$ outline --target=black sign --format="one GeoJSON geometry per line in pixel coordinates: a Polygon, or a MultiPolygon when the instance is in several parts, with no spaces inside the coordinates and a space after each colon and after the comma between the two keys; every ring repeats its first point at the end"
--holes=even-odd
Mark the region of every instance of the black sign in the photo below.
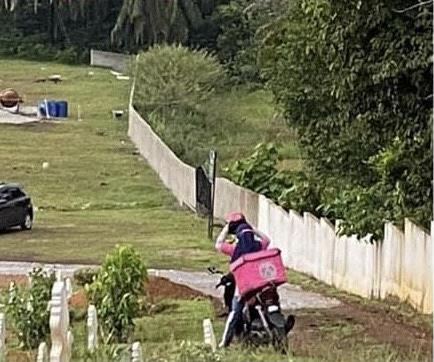
{"type": "Polygon", "coordinates": [[[208,217],[208,237],[212,240],[212,232],[214,217],[214,198],[215,188],[216,166],[217,153],[213,150],[210,150],[208,159],[206,163],[196,169],[196,212],[201,215],[208,217]]]}
{"type": "Polygon", "coordinates": [[[203,166],[201,166],[196,169],[196,211],[200,214],[206,216],[211,215],[212,211],[212,184],[208,178],[208,177],[203,166]]]}

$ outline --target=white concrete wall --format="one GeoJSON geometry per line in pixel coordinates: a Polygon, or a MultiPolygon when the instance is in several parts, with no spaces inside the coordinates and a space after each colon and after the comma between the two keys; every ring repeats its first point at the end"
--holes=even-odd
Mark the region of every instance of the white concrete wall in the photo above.
{"type": "Polygon", "coordinates": [[[235,210],[244,210],[247,217],[252,224],[256,226],[258,218],[258,208],[259,204],[258,201],[259,195],[249,190],[239,186],[224,178],[218,177],[216,180],[215,196],[214,211],[214,216],[219,219],[223,219],[226,213],[235,210]]]}
{"type": "MultiPolygon", "coordinates": [[[[368,298],[377,297],[384,298],[391,295],[407,301],[423,313],[432,313],[432,239],[428,233],[406,219],[404,233],[391,224],[386,224],[384,241],[377,243],[371,243],[356,236],[337,236],[337,229],[325,218],[318,219],[309,213],[299,214],[292,210],[287,212],[263,196],[241,187],[224,178],[217,178],[215,196],[215,217],[222,219],[229,210],[238,210],[246,214],[249,221],[271,237],[272,245],[281,249],[284,263],[287,267],[303,272],[338,288],[368,298]]],[[[161,180],[182,204],[195,208],[195,169],[179,160],[176,156],[153,131],[130,104],[129,115],[129,135],[149,164],[158,174],[161,180]]]]}
{"type": "Polygon", "coordinates": [[[406,300],[423,313],[432,313],[432,240],[429,234],[406,219],[404,233],[391,224],[385,224],[385,240],[380,243],[372,243],[367,239],[360,239],[356,236],[338,236],[334,226],[325,218],[318,219],[309,213],[304,213],[303,217],[293,210],[286,212],[265,197],[260,195],[258,211],[258,226],[272,238],[272,245],[281,249],[284,262],[287,267],[303,272],[338,288],[367,298],[378,297],[384,298],[390,295],[398,296],[401,300],[406,300]]]}
{"type": "Polygon", "coordinates": [[[169,148],[153,131],[149,125],[139,115],[131,105],[129,111],[129,126],[128,135],[137,147],[141,155],[146,159],[149,164],[156,172],[166,187],[171,190],[174,195],[180,203],[187,206],[192,209],[195,209],[195,169],[179,160],[173,152],[169,148]]]}
{"type": "Polygon", "coordinates": [[[94,66],[98,66],[103,67],[114,69],[115,71],[122,72],[127,72],[131,58],[129,55],[117,53],[102,51],[98,51],[91,48],[90,55],[90,64],[94,66]]]}

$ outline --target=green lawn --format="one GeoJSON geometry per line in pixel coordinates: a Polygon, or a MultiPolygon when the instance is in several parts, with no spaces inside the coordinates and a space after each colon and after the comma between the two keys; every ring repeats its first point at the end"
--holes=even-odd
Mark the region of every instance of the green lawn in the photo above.
{"type": "Polygon", "coordinates": [[[224,166],[239,159],[250,155],[257,144],[263,142],[273,142],[278,146],[282,161],[291,166],[300,167],[301,164],[300,153],[297,142],[297,137],[294,131],[290,129],[283,119],[277,112],[274,105],[271,93],[264,90],[259,90],[251,91],[243,87],[238,87],[214,95],[207,103],[205,107],[211,113],[218,113],[225,124],[223,126],[226,130],[224,139],[213,139],[213,135],[209,135],[210,142],[213,142],[219,151],[221,165],[224,166]],[[232,121],[237,122],[236,126],[231,126],[232,121]]]}
{"type": "Polygon", "coordinates": [[[302,166],[302,155],[297,143],[297,134],[287,125],[282,117],[276,110],[271,93],[262,89],[252,90],[242,86],[237,87],[221,89],[202,103],[198,104],[196,113],[186,113],[181,109],[164,115],[156,113],[146,114],[139,102],[140,96],[135,101],[135,106],[149,122],[154,130],[184,162],[194,166],[201,165],[207,158],[210,149],[215,149],[218,154],[218,170],[221,175],[223,169],[235,161],[248,156],[252,154],[257,143],[273,142],[279,150],[280,168],[299,170],[302,166]]]}
{"type": "MultiPolygon", "coordinates": [[[[13,87],[25,96],[26,102],[31,103],[42,97],[66,99],[70,106],[70,117],[67,121],[17,126],[0,124],[0,180],[19,182],[25,186],[37,208],[34,229],[29,232],[9,232],[0,234],[0,260],[11,259],[59,262],[99,262],[116,243],[131,243],[141,253],[149,267],[202,269],[211,264],[223,264],[226,259],[217,256],[211,243],[206,238],[206,223],[188,211],[181,209],[153,172],[137,154],[126,136],[127,119],[113,120],[110,111],[114,108],[126,109],[129,83],[116,80],[107,70],[23,61],[0,60],[0,88],[13,87]],[[66,79],[58,85],[34,83],[35,78],[50,74],[60,74],[66,79]],[[83,121],[77,122],[77,104],[81,107],[83,121]],[[42,162],[49,162],[49,169],[42,170],[42,162]]],[[[325,312],[305,310],[296,313],[301,323],[295,331],[293,354],[286,356],[278,355],[271,350],[242,350],[239,345],[208,360],[234,361],[366,361],[424,360],[425,356],[402,354],[390,345],[369,338],[358,323],[340,319],[331,322],[325,312]],[[314,314],[322,324],[303,324],[303,320],[309,321],[314,314]]],[[[250,125],[240,133],[231,130],[221,142],[223,164],[246,154],[260,140],[274,140],[287,145],[281,148],[282,160],[298,163],[299,157],[294,134],[277,118],[272,117],[274,112],[269,95],[263,91],[249,92],[239,88],[228,95],[218,94],[209,105],[210,109],[240,118],[250,125]]],[[[141,341],[149,361],[164,361],[167,355],[180,354],[178,361],[191,361],[197,351],[192,347],[181,349],[180,344],[186,339],[199,343],[202,339],[202,319],[209,317],[214,318],[216,335],[220,337],[224,321],[216,319],[209,299],[200,298],[192,300],[164,300],[170,306],[160,314],[138,318],[135,338],[141,341]]],[[[85,319],[73,321],[76,354],[85,344],[85,319]]],[[[290,279],[306,285],[306,278],[290,272],[290,279]]],[[[27,358],[28,352],[23,352],[17,361],[32,360],[27,358]]],[[[8,342],[12,350],[17,347],[12,337],[8,342]]]]}
{"type": "Polygon", "coordinates": [[[116,80],[106,69],[12,60],[0,60],[0,88],[13,87],[24,96],[26,103],[31,104],[42,98],[66,99],[69,103],[70,115],[67,120],[56,123],[30,124],[21,126],[0,124],[0,180],[22,183],[31,196],[37,209],[34,228],[31,232],[11,232],[0,234],[0,259],[18,259],[48,261],[98,262],[104,257],[105,253],[117,243],[131,243],[143,254],[150,267],[172,267],[201,268],[220,261],[206,235],[206,222],[187,211],[180,209],[176,201],[159,181],[156,175],[137,154],[127,135],[127,116],[120,120],[112,120],[111,109],[127,109],[129,82],[116,80]],[[61,74],[65,80],[59,84],[35,83],[35,79],[51,74],[61,74]],[[82,122],[77,121],[77,105],[81,108],[82,122]],[[42,162],[49,162],[49,169],[42,169],[42,162]]]}

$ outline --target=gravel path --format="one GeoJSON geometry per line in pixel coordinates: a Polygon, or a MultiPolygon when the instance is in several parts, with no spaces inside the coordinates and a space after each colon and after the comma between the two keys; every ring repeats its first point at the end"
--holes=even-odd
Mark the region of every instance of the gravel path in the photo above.
{"type": "MultiPolygon", "coordinates": [[[[284,284],[278,288],[282,309],[287,310],[292,310],[308,308],[318,309],[319,308],[330,308],[338,306],[340,304],[339,300],[333,298],[329,298],[317,293],[305,291],[298,286],[290,284],[284,284]]],[[[185,285],[201,292],[221,299],[223,294],[222,288],[216,290],[215,287],[219,280],[219,275],[212,275],[205,272],[197,272],[174,270],[164,270],[148,269],[149,275],[166,278],[175,283],[185,285]]],[[[63,276],[72,276],[74,272],[78,269],[86,267],[92,267],[91,265],[71,264],[59,264],[5,261],[0,263],[0,275],[25,275],[35,267],[39,266],[46,270],[61,270],[63,276]]]]}
{"type": "Polygon", "coordinates": [[[53,271],[61,270],[63,276],[72,276],[74,272],[78,269],[88,267],[92,267],[92,265],[70,264],[65,264],[28,262],[1,261],[0,262],[0,275],[25,275],[31,271],[35,267],[42,267],[44,271],[54,270],[53,271]]]}
{"type": "MultiPolygon", "coordinates": [[[[291,310],[309,308],[330,308],[338,306],[341,302],[337,299],[325,297],[321,294],[305,291],[298,286],[287,283],[278,287],[278,290],[282,309],[287,310],[291,310]]],[[[223,288],[216,290],[215,286],[219,281],[219,275],[211,275],[205,272],[191,272],[175,270],[157,270],[151,269],[148,274],[166,278],[177,284],[182,284],[199,291],[205,294],[213,296],[221,299],[223,295],[223,288]]]]}

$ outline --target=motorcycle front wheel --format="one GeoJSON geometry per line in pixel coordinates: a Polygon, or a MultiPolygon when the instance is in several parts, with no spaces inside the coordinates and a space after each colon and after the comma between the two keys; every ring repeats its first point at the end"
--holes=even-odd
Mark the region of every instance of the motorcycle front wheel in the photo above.
{"type": "Polygon", "coordinates": [[[273,346],[275,350],[283,354],[285,354],[289,351],[288,340],[287,335],[284,328],[274,328],[272,329],[273,339],[273,346]]]}

